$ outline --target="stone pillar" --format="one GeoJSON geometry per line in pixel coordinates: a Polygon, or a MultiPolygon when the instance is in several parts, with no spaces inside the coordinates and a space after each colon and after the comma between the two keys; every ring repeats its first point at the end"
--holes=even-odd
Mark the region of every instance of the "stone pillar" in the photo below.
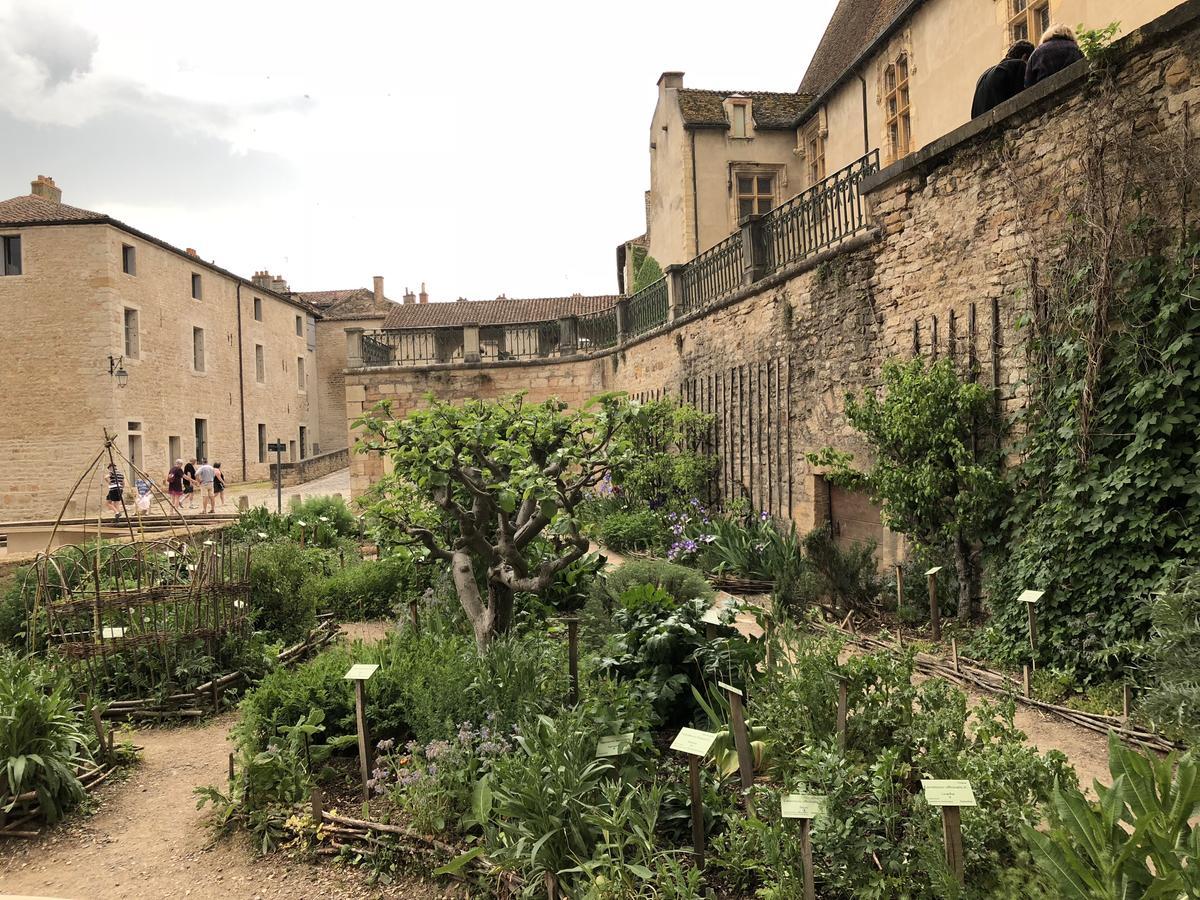
{"type": "Polygon", "coordinates": [[[481,358],[479,328],[478,324],[469,324],[463,326],[463,350],[464,362],[468,364],[477,364],[481,362],[481,358]]]}
{"type": "Polygon", "coordinates": [[[559,344],[558,351],[560,356],[567,356],[574,355],[578,349],[577,335],[578,331],[578,316],[569,316],[558,319],[559,331],[559,344]]]}
{"type": "Polygon", "coordinates": [[[762,223],[764,215],[756,214],[744,217],[739,220],[743,254],[743,284],[748,287],[769,274],[768,250],[765,233],[762,223]]]}
{"type": "Polygon", "coordinates": [[[668,301],[667,323],[674,322],[680,315],[679,311],[683,304],[684,296],[683,276],[686,269],[686,264],[673,264],[666,267],[665,272],[668,301]]]}
{"type": "Polygon", "coordinates": [[[615,308],[616,312],[617,344],[622,346],[625,342],[628,331],[629,315],[629,303],[628,299],[622,299],[617,301],[615,308]]]}
{"type": "Polygon", "coordinates": [[[362,347],[364,328],[346,328],[347,346],[347,368],[353,369],[364,367],[362,347]]]}

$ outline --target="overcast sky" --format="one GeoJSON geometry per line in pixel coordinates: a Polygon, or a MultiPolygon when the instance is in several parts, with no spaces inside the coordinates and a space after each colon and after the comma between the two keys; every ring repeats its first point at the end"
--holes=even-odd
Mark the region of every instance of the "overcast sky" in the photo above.
{"type": "Polygon", "coordinates": [[[434,300],[616,292],[615,245],[644,231],[642,192],[648,187],[648,131],[661,71],[685,70],[685,87],[794,91],[836,2],[540,2],[494,3],[268,2],[249,0],[196,3],[0,0],[0,199],[27,193],[36,174],[54,176],[67,203],[108,214],[246,276],[261,268],[284,276],[297,291],[366,286],[379,273],[393,300],[424,279],[434,300]]]}

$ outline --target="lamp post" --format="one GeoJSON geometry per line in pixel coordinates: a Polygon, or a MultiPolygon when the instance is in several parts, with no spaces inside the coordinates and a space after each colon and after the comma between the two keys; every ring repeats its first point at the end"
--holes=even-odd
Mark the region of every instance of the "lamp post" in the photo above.
{"type": "Polygon", "coordinates": [[[115,377],[119,389],[125,388],[128,380],[128,374],[123,365],[124,361],[123,356],[117,357],[109,355],[109,371],[110,377],[115,377]]]}

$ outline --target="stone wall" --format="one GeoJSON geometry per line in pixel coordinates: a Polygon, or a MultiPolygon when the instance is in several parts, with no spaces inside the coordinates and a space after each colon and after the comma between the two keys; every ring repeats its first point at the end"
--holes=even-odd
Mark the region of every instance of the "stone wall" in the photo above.
{"type": "MultiPolygon", "coordinates": [[[[640,337],[598,360],[440,373],[358,370],[347,376],[364,395],[417,398],[428,389],[449,400],[475,395],[472,385],[489,381],[488,397],[536,385],[533,396],[583,397],[601,388],[625,390],[636,396],[679,396],[717,415],[712,447],[720,459],[722,493],[751,496],[755,507],[790,516],[802,530],[832,520],[846,539],[878,539],[885,563],[903,550],[863,499],[831,491],[804,454],[828,445],[863,456],[865,448],[842,414],[846,392],[877,384],[883,360],[919,354],[953,357],[959,368],[994,388],[1002,412],[1012,414],[1021,406],[1024,369],[1021,319],[1027,312],[1035,260],[1045,269],[1060,255],[1068,214],[1086,188],[1080,167],[1097,135],[1111,137],[1110,158],[1125,146],[1159,156],[1173,150],[1195,157],[1200,118],[1194,111],[1200,96],[1200,2],[1189,2],[1125,39],[1117,49],[1111,86],[1094,82],[1082,66],[1065,71],[878,174],[869,185],[875,228],[829,252],[784,269],[695,316],[640,337]]],[[[1196,216],[1194,190],[1184,202],[1146,213],[1196,216]]],[[[359,494],[372,473],[356,462],[354,489],[359,494]]]]}
{"type": "Polygon", "coordinates": [[[305,483],[343,469],[349,465],[349,451],[346,447],[331,452],[319,454],[299,461],[282,463],[279,467],[273,462],[269,465],[271,482],[275,483],[278,477],[277,470],[282,468],[284,486],[293,486],[305,483]]]}

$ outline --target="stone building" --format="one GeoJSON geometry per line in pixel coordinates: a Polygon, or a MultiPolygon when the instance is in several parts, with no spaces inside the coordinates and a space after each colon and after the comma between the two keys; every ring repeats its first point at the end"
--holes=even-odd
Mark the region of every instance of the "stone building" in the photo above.
{"type": "Polygon", "coordinates": [[[796,120],[796,146],[805,177],[799,188],[844,167],[871,151],[878,150],[883,165],[890,164],[967,122],[978,76],[1001,59],[1014,42],[1024,39],[1037,44],[1043,31],[1054,21],[1095,30],[1117,21],[1126,34],[1176,6],[1174,0],[840,0],[798,88],[812,99],[796,120]]]}
{"type": "MultiPolygon", "coordinates": [[[[73,484],[100,450],[104,429],[117,437],[116,447],[158,480],[164,477],[171,459],[197,456],[220,462],[229,482],[268,478],[267,442],[282,439],[292,459],[307,457],[321,439],[316,321],[320,312],[264,272],[248,280],[102,213],[66,205],[53,179],[37,176],[29,194],[0,202],[0,238],[5,262],[0,281],[0,327],[9,340],[0,371],[0,520],[54,517],[73,484]]],[[[344,406],[333,410],[344,432],[344,406]]]]}

